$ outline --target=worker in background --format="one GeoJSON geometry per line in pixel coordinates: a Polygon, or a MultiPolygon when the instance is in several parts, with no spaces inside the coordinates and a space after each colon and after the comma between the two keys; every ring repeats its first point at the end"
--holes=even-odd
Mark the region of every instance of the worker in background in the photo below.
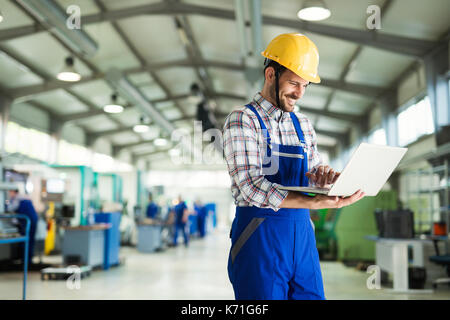
{"type": "Polygon", "coordinates": [[[152,195],[150,192],[149,197],[149,202],[147,206],[146,213],[147,218],[151,218],[152,219],[156,218],[156,217],[159,212],[159,207],[152,199],[152,195]]]}
{"type": "Polygon", "coordinates": [[[197,222],[198,230],[200,238],[204,237],[206,233],[206,224],[207,210],[206,208],[199,199],[197,199],[194,204],[194,209],[197,216],[197,222]]]}
{"type": "Polygon", "coordinates": [[[231,189],[237,209],[231,232],[231,246],[228,265],[228,274],[233,287],[236,299],[325,299],[323,284],[314,232],[308,209],[339,208],[353,203],[364,197],[361,189],[348,198],[321,195],[311,196],[298,192],[279,190],[278,186],[307,186],[311,183],[328,189],[340,174],[323,163],[317,149],[316,135],[310,120],[304,114],[294,111],[295,104],[303,95],[309,83],[319,83],[318,69],[319,55],[316,45],[303,34],[281,34],[273,39],[262,54],[265,58],[264,67],[264,84],[261,92],[257,93],[251,103],[232,112],[226,119],[223,133],[224,153],[232,183],[231,189]]]}
{"type": "MultiPolygon", "coordinates": [[[[36,229],[38,220],[38,216],[33,205],[31,200],[23,195],[19,195],[19,189],[9,190],[9,200],[7,208],[8,212],[26,215],[30,219],[29,242],[29,249],[28,251],[29,255],[28,260],[31,265],[32,259],[34,255],[34,249],[36,229]]],[[[19,219],[19,227],[21,235],[25,235],[26,222],[22,219],[19,219]]]]}
{"type": "Polygon", "coordinates": [[[189,213],[189,211],[185,202],[180,195],[178,198],[178,202],[173,209],[175,217],[175,225],[174,240],[173,245],[177,247],[177,244],[178,232],[181,231],[183,235],[184,239],[184,243],[185,247],[188,247],[189,240],[188,233],[186,229],[189,213]]]}

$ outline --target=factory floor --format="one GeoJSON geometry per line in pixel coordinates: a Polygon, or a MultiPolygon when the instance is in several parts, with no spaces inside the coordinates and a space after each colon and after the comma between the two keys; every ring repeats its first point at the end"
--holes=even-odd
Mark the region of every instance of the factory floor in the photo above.
{"type": "MultiPolygon", "coordinates": [[[[99,300],[106,299],[191,299],[195,300],[216,299],[233,299],[233,291],[228,279],[226,270],[229,245],[228,232],[224,230],[210,234],[204,239],[193,239],[188,249],[181,245],[175,248],[170,248],[162,252],[147,254],[140,253],[135,248],[125,247],[121,249],[120,256],[126,260],[124,264],[106,271],[94,271],[89,277],[82,279],[80,288],[69,289],[65,281],[42,281],[39,272],[30,272],[28,278],[27,299],[89,299],[99,300]]],[[[391,293],[388,289],[370,290],[365,286],[369,274],[344,265],[338,262],[321,262],[326,297],[331,300],[338,299],[445,299],[450,300],[450,287],[443,286],[432,293],[408,294],[401,294],[391,293]]],[[[0,276],[0,299],[21,299],[22,277],[22,272],[2,272],[0,276]]],[[[44,262],[61,263],[61,256],[44,257],[44,262]]]]}

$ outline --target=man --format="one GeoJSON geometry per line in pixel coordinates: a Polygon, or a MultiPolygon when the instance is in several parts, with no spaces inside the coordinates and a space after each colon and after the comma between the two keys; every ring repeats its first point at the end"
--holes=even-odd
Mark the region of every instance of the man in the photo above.
{"type": "Polygon", "coordinates": [[[178,231],[181,230],[182,233],[184,238],[184,243],[185,247],[188,247],[189,237],[188,239],[188,234],[186,230],[186,225],[188,218],[189,212],[185,202],[182,199],[181,194],[178,198],[178,202],[175,206],[173,210],[175,213],[175,224],[174,241],[172,245],[177,246],[178,231]]]}
{"type": "Polygon", "coordinates": [[[303,95],[310,82],[319,83],[320,79],[317,73],[319,57],[317,48],[311,40],[300,34],[282,34],[272,40],[262,55],[266,58],[264,72],[265,80],[262,91],[256,95],[250,104],[232,112],[227,118],[224,128],[224,152],[232,182],[231,190],[236,204],[236,213],[231,232],[232,245],[229,256],[228,273],[237,299],[324,299],[323,284],[313,228],[308,209],[339,208],[354,203],[363,197],[364,193],[360,191],[346,198],[317,195],[313,197],[302,193],[280,190],[278,185],[305,186],[312,184],[322,187],[330,187],[340,174],[323,163],[317,149],[316,135],[309,119],[301,113],[294,112],[294,105],[303,95]]]}
{"type": "Polygon", "coordinates": [[[194,209],[196,213],[197,217],[197,225],[200,238],[204,238],[206,233],[206,224],[207,210],[206,208],[199,199],[197,199],[194,204],[194,209]]]}
{"type": "Polygon", "coordinates": [[[152,219],[156,218],[157,215],[159,211],[159,207],[152,199],[152,195],[150,192],[149,197],[149,202],[147,206],[146,213],[147,218],[151,218],[152,219]]]}
{"type": "MultiPolygon", "coordinates": [[[[30,219],[29,240],[28,260],[31,265],[34,254],[34,247],[36,230],[38,219],[38,217],[34,207],[30,199],[28,199],[21,195],[19,195],[19,189],[9,190],[9,203],[7,207],[8,212],[26,215],[30,219]]],[[[20,234],[25,235],[26,222],[19,218],[20,234]]],[[[20,247],[24,250],[23,246],[20,247]]]]}

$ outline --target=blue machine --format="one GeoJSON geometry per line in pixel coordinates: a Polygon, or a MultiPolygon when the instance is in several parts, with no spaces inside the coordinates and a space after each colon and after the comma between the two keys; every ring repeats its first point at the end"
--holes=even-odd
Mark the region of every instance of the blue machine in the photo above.
{"type": "Polygon", "coordinates": [[[94,218],[96,223],[106,223],[111,224],[111,228],[105,230],[105,239],[104,262],[104,270],[108,270],[110,266],[119,264],[120,235],[119,227],[121,218],[121,213],[117,212],[111,213],[95,213],[94,218]]]}
{"type": "Polygon", "coordinates": [[[27,280],[28,262],[29,239],[30,227],[30,220],[27,215],[18,214],[10,215],[6,215],[0,214],[0,218],[11,218],[21,219],[25,221],[24,231],[24,235],[20,237],[13,238],[7,239],[0,239],[0,244],[4,244],[17,243],[24,242],[24,265],[23,288],[23,294],[22,299],[26,301],[26,284],[27,280]]]}
{"type": "Polygon", "coordinates": [[[207,213],[210,213],[206,216],[209,217],[209,215],[212,219],[212,225],[214,229],[217,225],[217,219],[216,208],[216,204],[214,203],[209,203],[205,204],[205,206],[207,213]]]}
{"type": "Polygon", "coordinates": [[[196,215],[189,215],[188,219],[189,227],[189,231],[190,235],[195,235],[198,231],[198,216],[196,215]]]}

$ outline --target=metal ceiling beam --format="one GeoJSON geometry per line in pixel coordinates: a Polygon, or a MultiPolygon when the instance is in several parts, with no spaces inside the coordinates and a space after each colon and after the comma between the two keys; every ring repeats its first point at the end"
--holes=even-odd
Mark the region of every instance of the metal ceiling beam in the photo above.
{"type": "Polygon", "coordinates": [[[321,81],[319,85],[341,91],[349,92],[350,93],[364,96],[369,98],[374,99],[378,98],[385,88],[362,84],[351,83],[343,81],[338,80],[328,79],[321,78],[321,81]]]}
{"type": "MultiPolygon", "coordinates": [[[[174,148],[172,146],[166,148],[153,151],[139,154],[133,153],[133,155],[136,159],[153,155],[161,153],[165,153],[174,148]]],[[[335,154],[336,150],[336,147],[332,147],[327,145],[320,145],[319,143],[318,148],[323,149],[330,153],[330,155],[331,155],[335,154]]]]}
{"type": "MultiPolygon", "coordinates": [[[[62,116],[62,121],[66,123],[75,121],[83,119],[100,115],[104,115],[106,113],[100,108],[96,108],[90,110],[86,112],[82,112],[74,113],[62,116]]],[[[133,108],[134,106],[130,104],[125,104],[127,105],[122,105],[126,111],[127,108],[128,109],[133,108]]]]}
{"type": "MultiPolygon", "coordinates": [[[[37,94],[61,88],[67,88],[73,85],[90,81],[104,78],[104,74],[96,73],[92,76],[73,84],[62,83],[52,80],[43,84],[29,86],[13,89],[11,91],[11,95],[16,98],[24,98],[37,94]]],[[[344,82],[337,80],[322,78],[320,85],[334,89],[360,95],[363,95],[372,99],[376,99],[386,88],[377,87],[375,86],[344,82]]],[[[149,71],[158,85],[163,86],[169,97],[171,96],[168,90],[157,77],[155,79],[155,71],[182,65],[188,67],[194,66],[189,62],[185,60],[169,62],[161,64],[147,65],[143,67],[126,69],[121,71],[126,75],[149,71]]],[[[205,68],[212,67],[243,72],[245,67],[241,64],[223,63],[212,61],[204,61],[195,63],[196,66],[201,66],[205,68]]]]}
{"type": "MultiPolygon", "coordinates": [[[[421,58],[434,47],[438,44],[434,41],[423,40],[389,34],[376,34],[361,30],[336,26],[327,25],[320,23],[316,23],[270,16],[264,15],[262,19],[264,25],[270,25],[286,27],[291,29],[314,33],[334,38],[401,54],[421,58]]],[[[214,8],[190,4],[182,2],[172,3],[161,2],[161,3],[152,4],[99,13],[85,16],[81,19],[83,24],[97,23],[107,21],[113,21],[143,15],[200,15],[229,20],[235,20],[235,14],[233,10],[214,8]]],[[[0,41],[10,40],[10,39],[32,34],[41,31],[39,28],[32,27],[26,28],[21,27],[19,28],[13,28],[0,31],[0,41]]]]}
{"type": "MultiPolygon", "coordinates": [[[[345,113],[340,113],[329,111],[321,110],[304,105],[300,105],[300,112],[304,112],[335,119],[345,122],[349,124],[356,124],[360,123],[363,117],[358,115],[345,113]]],[[[98,109],[85,112],[81,112],[67,115],[62,117],[62,121],[66,122],[79,120],[85,118],[91,117],[99,115],[104,114],[103,110],[96,108],[98,109]]],[[[231,99],[240,100],[244,104],[247,98],[244,96],[229,93],[219,92],[212,92],[211,94],[213,98],[218,99],[222,98],[227,99],[231,99]]],[[[186,94],[181,95],[177,95],[172,97],[172,99],[179,100],[185,99],[190,95],[186,94]]],[[[170,101],[172,100],[165,98],[163,99],[152,100],[149,102],[153,104],[170,101]]],[[[218,112],[216,112],[216,115],[221,118],[225,117],[229,114],[218,112]]],[[[135,107],[129,104],[124,106],[126,109],[135,107]]],[[[175,121],[186,119],[190,119],[190,117],[183,117],[175,121]]]]}
{"type": "MultiPolygon", "coordinates": [[[[356,124],[360,122],[363,117],[358,115],[345,113],[340,113],[318,109],[307,106],[300,104],[299,109],[300,112],[305,112],[310,113],[316,115],[332,118],[352,124],[356,124]]],[[[228,93],[223,93],[217,92],[213,94],[218,98],[224,98],[240,100],[245,104],[246,99],[244,96],[228,93]]],[[[220,113],[216,114],[220,117],[225,117],[229,114],[220,113]]]]}
{"type": "MultiPolygon", "coordinates": [[[[112,25],[114,29],[118,34],[120,38],[124,41],[128,48],[140,63],[141,68],[144,68],[147,64],[147,62],[127,36],[125,34],[121,27],[120,27],[116,21],[112,21],[112,25]]],[[[172,95],[170,91],[157,76],[154,71],[150,70],[146,70],[158,85],[167,97],[172,100],[177,108],[181,113],[184,117],[186,115],[184,110],[178,102],[172,98],[172,95]]],[[[108,12],[101,0],[95,0],[96,5],[98,6],[102,13],[108,12]]],[[[136,134],[141,139],[142,139],[140,135],[136,134]]]]}
{"type": "MultiPolygon", "coordinates": [[[[34,66],[29,62],[15,54],[10,50],[9,50],[2,45],[0,45],[0,50],[2,51],[16,61],[26,67],[32,72],[40,77],[45,80],[51,79],[52,77],[44,71],[34,66]]],[[[108,114],[104,113],[102,109],[97,107],[92,103],[78,94],[72,90],[68,88],[63,88],[67,93],[89,108],[89,112],[96,111],[100,111],[104,114],[120,128],[124,126],[122,123],[108,114]]],[[[57,115],[46,108],[41,104],[34,101],[26,101],[29,103],[38,108],[47,112],[53,120],[59,122],[64,123],[64,116],[57,115]]]]}
{"type": "MultiPolygon", "coordinates": [[[[101,108],[96,110],[92,110],[87,112],[81,112],[67,115],[62,118],[66,122],[79,120],[85,118],[91,117],[104,114],[104,112],[101,108]]],[[[183,94],[185,95],[178,95],[174,96],[173,95],[171,99],[165,98],[161,99],[149,100],[150,103],[153,104],[164,102],[168,102],[174,100],[178,100],[185,99],[190,96],[187,94],[183,94]]],[[[125,104],[127,105],[123,105],[123,106],[125,110],[127,109],[134,108],[135,106],[131,104],[125,104]]]]}
{"type": "MultiPolygon", "coordinates": [[[[131,127],[126,127],[115,129],[103,131],[95,132],[88,132],[88,134],[94,138],[96,138],[113,135],[116,134],[129,131],[133,129],[132,125],[131,127]]],[[[315,132],[319,134],[335,138],[341,141],[347,141],[348,139],[348,133],[341,133],[333,131],[316,129],[315,132]]],[[[182,118],[173,120],[172,122],[191,120],[195,120],[195,117],[184,117],[182,118]]],[[[226,115],[223,113],[219,115],[226,115]]]]}

